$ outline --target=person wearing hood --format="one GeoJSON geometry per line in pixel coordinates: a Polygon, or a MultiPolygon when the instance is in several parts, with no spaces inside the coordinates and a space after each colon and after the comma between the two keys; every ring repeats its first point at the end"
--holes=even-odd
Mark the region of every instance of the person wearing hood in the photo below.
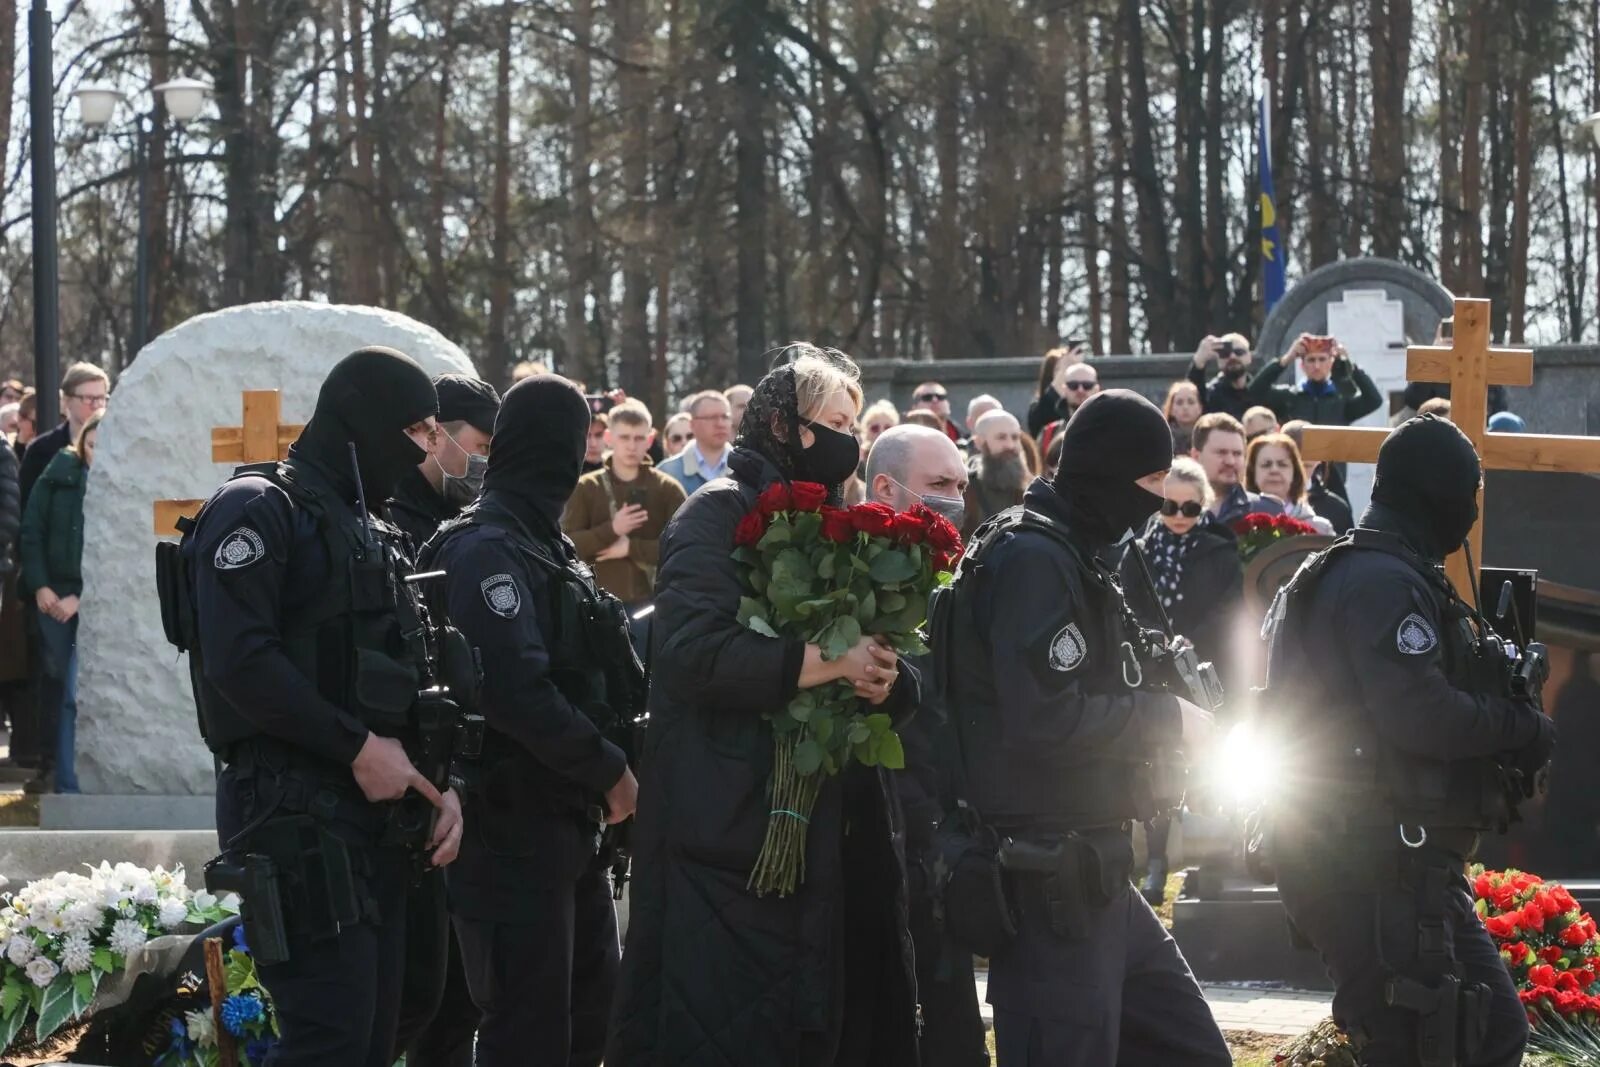
{"type": "Polygon", "coordinates": [[[448,879],[452,918],[472,999],[482,1013],[475,1053],[479,1067],[536,1064],[599,1067],[620,952],[607,855],[601,849],[603,830],[632,816],[638,788],[624,751],[590,716],[604,705],[628,722],[644,679],[629,647],[626,620],[615,598],[601,592],[560,527],[560,518],[581,476],[591,413],[582,392],[566,378],[545,374],[521,380],[506,393],[496,419],[482,496],[457,519],[446,524],[422,556],[423,569],[447,571],[436,604],[473,647],[483,670],[478,708],[486,721],[481,758],[470,770],[464,804],[469,831],[448,879]]]}
{"type": "MultiPolygon", "coordinates": [[[[443,870],[433,870],[414,882],[407,908],[408,925],[405,974],[396,1041],[396,1059],[402,1051],[409,1067],[466,1067],[472,1063],[473,1040],[479,1016],[470,996],[448,913],[443,870]]],[[[439,400],[439,441],[437,449],[401,478],[387,504],[388,519],[406,534],[415,557],[443,523],[457,516],[481,492],[500,394],[489,383],[465,375],[446,373],[432,378],[439,400]]]]}
{"type": "Polygon", "coordinates": [[[419,551],[445,521],[455,517],[481,493],[494,424],[501,398],[492,385],[477,378],[451,373],[436,376],[433,380],[439,399],[438,423],[441,437],[437,448],[400,479],[387,503],[388,518],[408,535],[415,551],[419,551]]]}
{"type": "Polygon", "coordinates": [[[1535,700],[1513,695],[1505,676],[1478,646],[1488,624],[1454,589],[1441,564],[1466,541],[1477,518],[1482,466],[1469,439],[1447,420],[1421,415],[1394,429],[1380,449],[1371,504],[1353,532],[1307,562],[1273,603],[1266,625],[1271,648],[1262,723],[1282,765],[1274,770],[1268,844],[1282,899],[1294,925],[1321,953],[1336,989],[1332,1013],[1367,1063],[1387,1065],[1458,1064],[1464,1067],[1510,1067],[1521,1062],[1529,1028],[1516,989],[1473,905],[1473,893],[1462,873],[1485,830],[1505,831],[1549,761],[1555,728],[1535,700]]]}
{"type": "MultiPolygon", "coordinates": [[[[203,737],[221,765],[216,792],[216,822],[225,857],[266,855],[275,866],[288,940],[287,961],[258,961],[258,973],[273,999],[282,1036],[273,1064],[384,1067],[392,1061],[406,931],[406,887],[416,856],[385,838],[397,801],[413,790],[439,809],[425,861],[439,867],[452,862],[461,839],[460,809],[453,791],[440,792],[410,762],[404,744],[421,678],[402,637],[404,608],[385,592],[402,590],[410,566],[401,532],[364,508],[378,504],[436,446],[438,395],[418,364],[390,348],[366,348],[341,359],[321,385],[314,411],[283,463],[245,465],[206,502],[179,544],[193,590],[190,665],[203,737]]],[[[252,944],[264,946],[257,920],[246,913],[252,944]]]]}
{"type": "Polygon", "coordinates": [[[858,696],[899,722],[917,705],[916,675],[874,636],[865,634],[845,655],[828,661],[817,644],[760,635],[740,623],[741,571],[731,554],[736,529],[765,489],[777,483],[810,482],[826,486],[835,505],[860,459],[855,427],[861,401],[857,367],[842,354],[799,343],[754,389],[726,475],[692,493],[663,534],[656,597],[649,731],[622,978],[605,1059],[606,1067],[697,1067],[708,1064],[786,1065],[790,1067],[914,1067],[917,1061],[917,1001],[901,859],[899,810],[889,772],[855,762],[822,782],[808,828],[804,879],[791,895],[758,895],[747,886],[767,831],[773,736],[768,714],[786,705],[796,692],[839,680],[852,682],[858,696]]]}
{"type": "MultiPolygon", "coordinates": [[[[1157,511],[1171,460],[1171,432],[1159,408],[1131,391],[1116,388],[1088,398],[1063,430],[1061,459],[1053,482],[1033,481],[1020,508],[1004,513],[976,532],[948,593],[940,595],[930,621],[937,679],[954,718],[964,772],[966,805],[987,825],[983,836],[1008,842],[997,857],[991,845],[982,863],[1005,884],[1005,913],[990,929],[1003,931],[981,946],[971,926],[959,932],[990,957],[988,1001],[994,1007],[997,1059],[1011,1067],[1079,1067],[1139,1063],[1229,1064],[1228,1049],[1176,944],[1129,880],[1133,866],[1130,821],[1151,818],[1177,801],[1150,770],[1180,746],[1192,753],[1213,731],[1212,714],[1176,695],[1138,688],[1138,664],[1125,661],[1128,611],[1115,575],[1120,549],[1157,511]]],[[[947,893],[947,922],[975,918],[947,893]]],[[[952,890],[965,883],[970,856],[958,861],[952,890]]]]}

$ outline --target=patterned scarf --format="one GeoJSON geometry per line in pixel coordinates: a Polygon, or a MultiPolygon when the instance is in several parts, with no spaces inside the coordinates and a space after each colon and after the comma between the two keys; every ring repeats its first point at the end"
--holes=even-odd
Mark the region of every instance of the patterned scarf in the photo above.
{"type": "Polygon", "coordinates": [[[1156,521],[1154,531],[1145,538],[1145,553],[1154,577],[1156,590],[1164,608],[1170,611],[1176,602],[1182,600],[1181,585],[1185,558],[1197,541],[1196,533],[1211,518],[1204,514],[1190,532],[1182,536],[1174,535],[1163,522],[1156,521]]]}

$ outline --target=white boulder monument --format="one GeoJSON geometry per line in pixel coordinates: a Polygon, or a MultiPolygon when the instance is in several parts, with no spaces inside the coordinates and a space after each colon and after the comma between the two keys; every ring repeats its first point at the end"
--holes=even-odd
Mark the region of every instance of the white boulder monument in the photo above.
{"type": "Polygon", "coordinates": [[[477,374],[466,354],[440,333],[401,314],[372,308],[283,302],[242,306],[192,318],[149,344],[119,380],[99,434],[85,504],[84,592],[79,637],[77,760],[84,797],[47,797],[41,820],[45,827],[110,829],[167,828],[209,824],[209,795],[213,789],[213,760],[199,738],[186,661],[163,636],[154,575],[153,505],[159,500],[206,498],[231,474],[231,464],[212,462],[212,429],[240,425],[243,390],[280,390],[282,424],[302,423],[310,417],[321,381],[336,362],[359,347],[378,345],[392,347],[416,359],[428,373],[477,374]]]}

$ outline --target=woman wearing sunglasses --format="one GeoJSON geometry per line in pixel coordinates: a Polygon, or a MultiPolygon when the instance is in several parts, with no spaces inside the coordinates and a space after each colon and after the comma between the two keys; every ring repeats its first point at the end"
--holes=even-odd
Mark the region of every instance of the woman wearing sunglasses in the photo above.
{"type": "MultiPolygon", "coordinates": [[[[1122,583],[1132,607],[1147,625],[1158,625],[1160,614],[1150,600],[1150,592],[1132,552],[1137,548],[1148,562],[1156,593],[1175,631],[1193,642],[1201,659],[1216,664],[1223,677],[1225,693],[1237,684],[1238,672],[1230,669],[1234,661],[1243,602],[1243,573],[1235,535],[1209,512],[1214,495],[1202,466],[1190,458],[1176,457],[1163,485],[1163,502],[1144,533],[1126,553],[1121,566],[1122,583]]],[[[1146,824],[1148,870],[1140,892],[1156,907],[1163,901],[1168,864],[1166,849],[1171,820],[1165,817],[1146,824]]]]}

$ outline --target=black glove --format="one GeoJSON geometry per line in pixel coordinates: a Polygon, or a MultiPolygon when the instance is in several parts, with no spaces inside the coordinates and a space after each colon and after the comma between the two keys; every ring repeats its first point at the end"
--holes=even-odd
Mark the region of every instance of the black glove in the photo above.
{"type": "Polygon", "coordinates": [[[1533,721],[1537,731],[1534,738],[1512,755],[1511,767],[1519,776],[1524,794],[1530,798],[1542,794],[1548,774],[1548,769],[1556,742],[1556,728],[1554,722],[1533,704],[1524,705],[1524,713],[1533,721]]]}

